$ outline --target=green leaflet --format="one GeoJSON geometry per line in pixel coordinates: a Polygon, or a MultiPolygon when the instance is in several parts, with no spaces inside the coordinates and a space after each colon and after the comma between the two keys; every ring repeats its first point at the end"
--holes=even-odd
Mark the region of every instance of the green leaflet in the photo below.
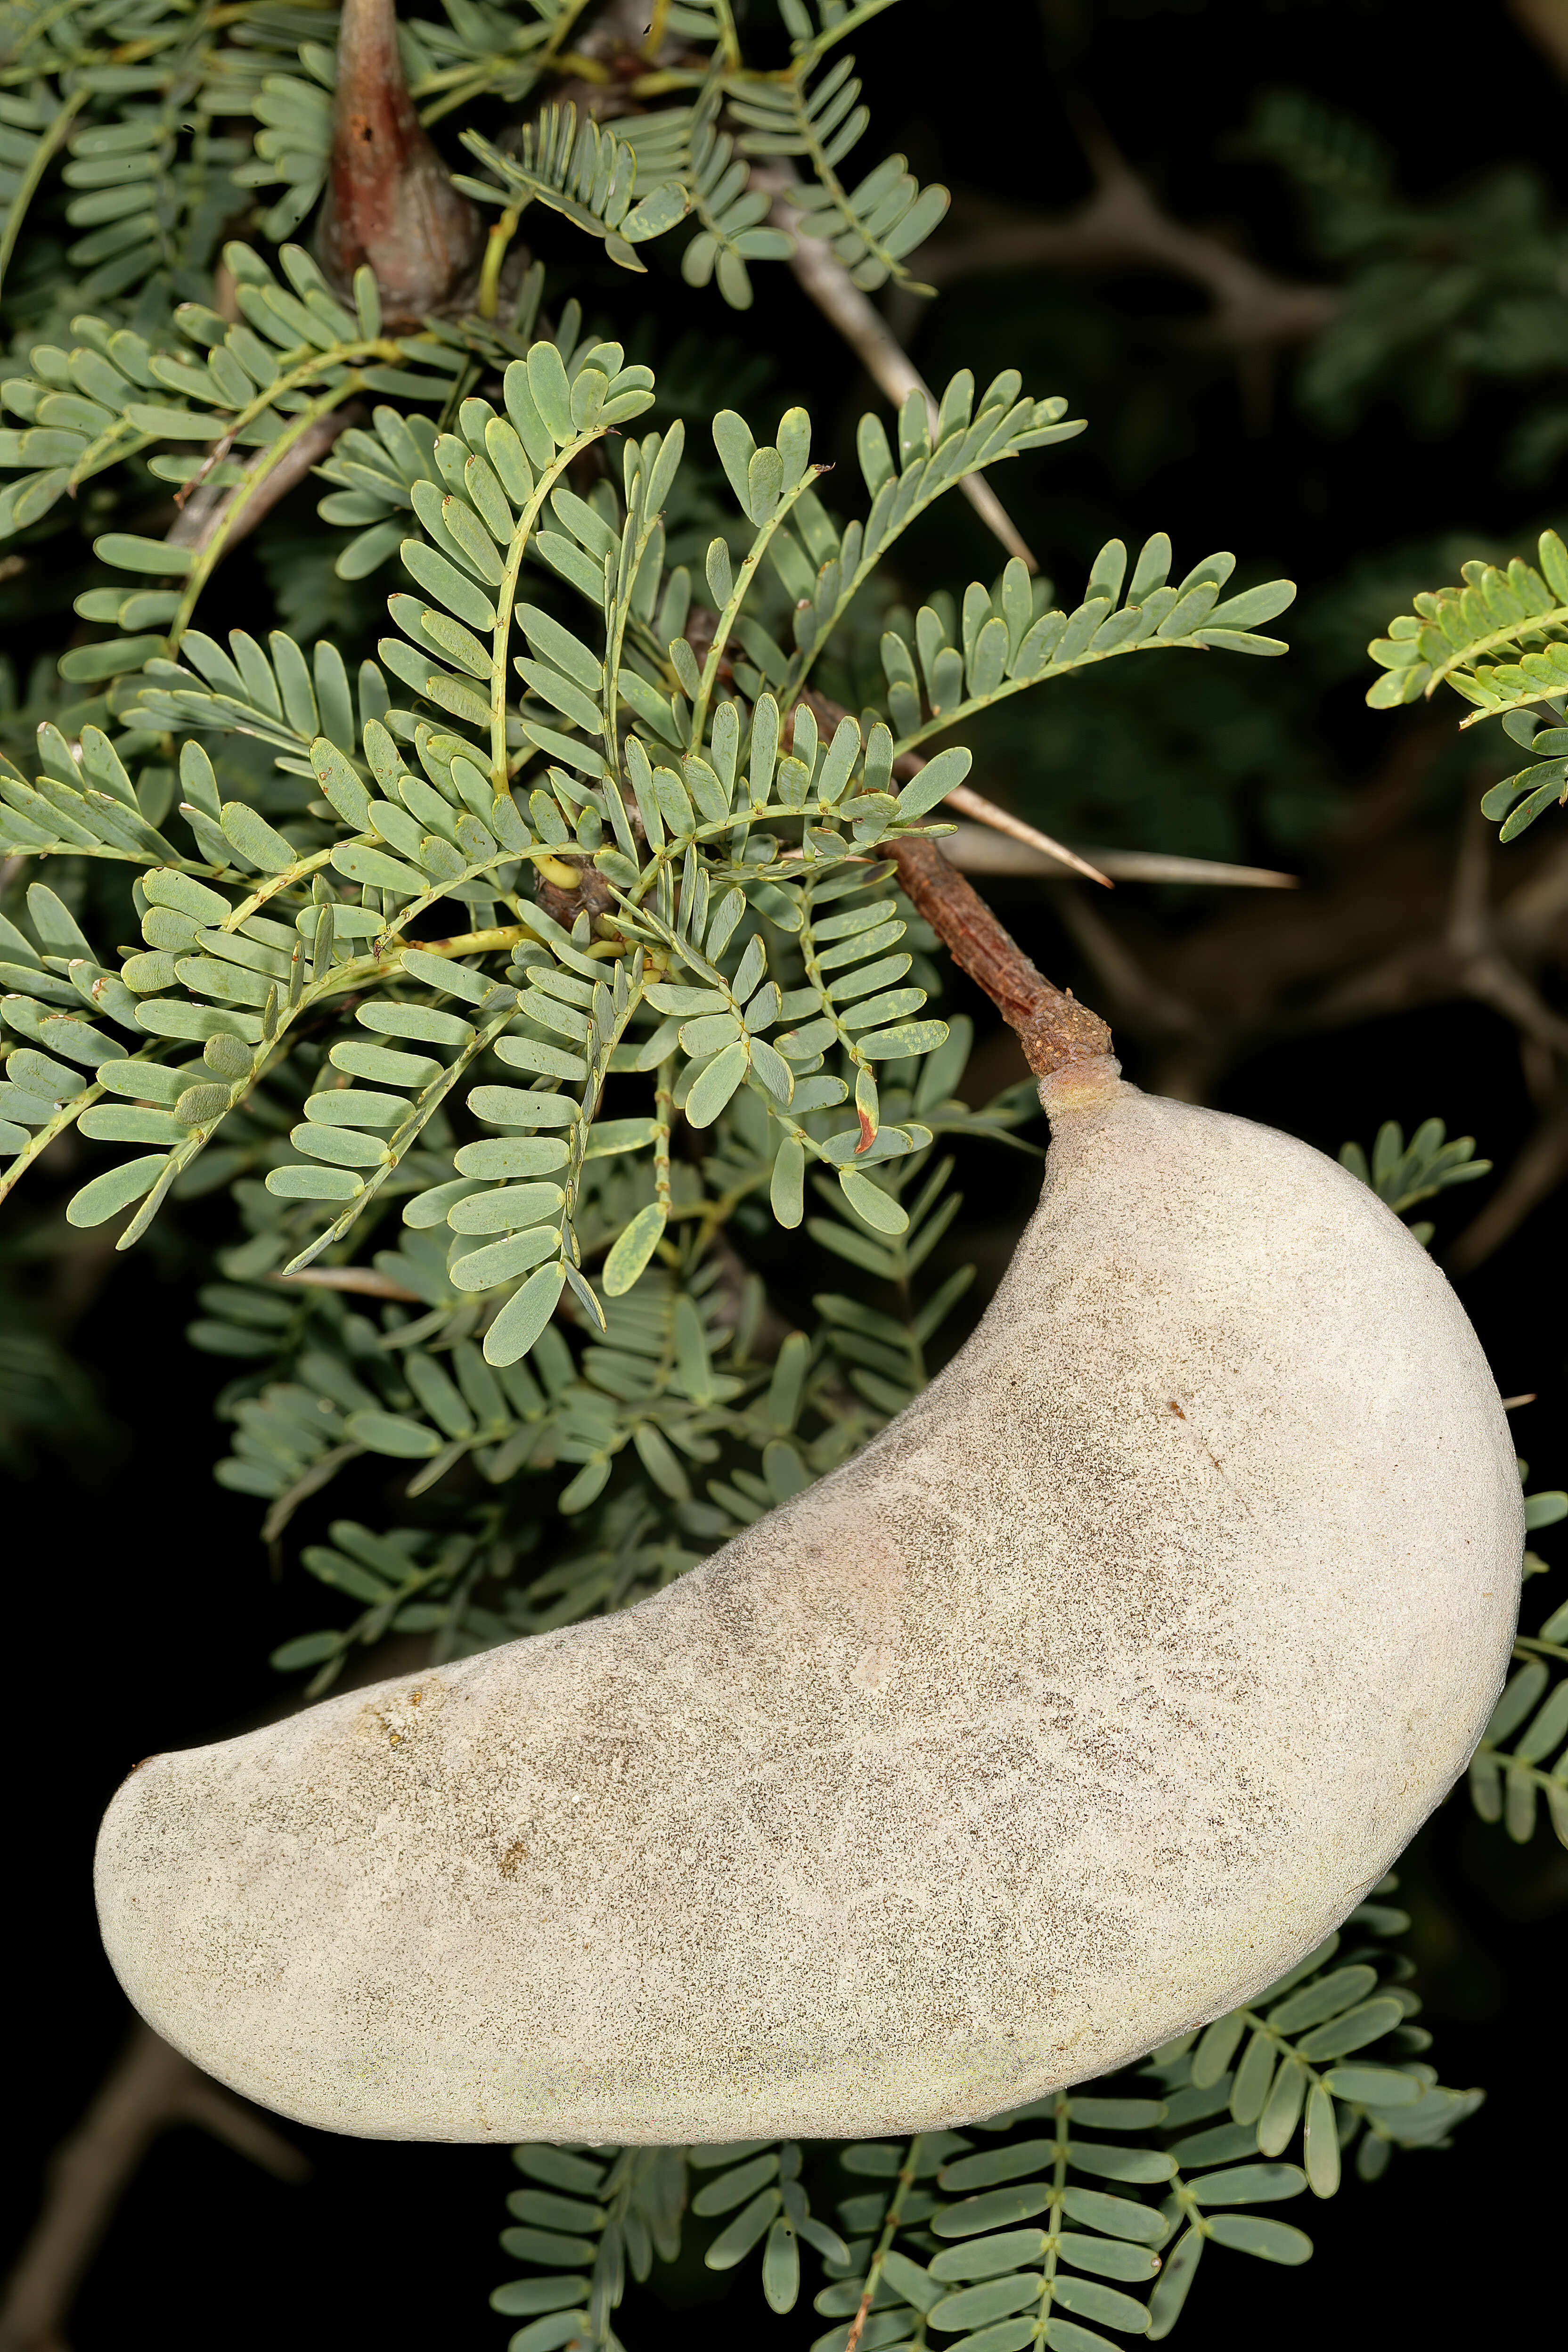
{"type": "Polygon", "coordinates": [[[629,1224],[618,1234],[606,1257],[605,1267],[605,1284],[607,1294],[616,1297],[631,1289],[649,1264],[663,1234],[667,1221],[666,1213],[658,1203],[649,1203],[637,1213],[629,1224]]]}
{"type": "Polygon", "coordinates": [[[963,2192],[990,2186],[1048,2166],[1054,2159],[1058,2148],[1055,2139],[1027,2138],[963,2158],[944,2168],[938,2177],[941,2187],[949,2192],[963,2192]]]}
{"type": "Polygon", "coordinates": [[[528,1353],[538,1339],[555,1307],[564,1284],[564,1269],[559,1264],[539,1267],[509,1301],[485,1338],[486,1360],[498,1365],[510,1365],[528,1353]]]}
{"type": "Polygon", "coordinates": [[[150,1154],[134,1159],[89,1182],[77,1192],[66,1207],[67,1219],[73,1225],[89,1227],[99,1225],[150,1192],[167,1163],[164,1155],[150,1154]]]}
{"type": "Polygon", "coordinates": [[[1215,2215],[1208,2228],[1216,2242],[1278,2263],[1294,2267],[1310,2259],[1313,2251],[1311,2239],[1299,2228],[1261,2216],[1229,2212],[1215,2215]]]}
{"type": "MultiPolygon", "coordinates": [[[[564,1195],[559,1184],[546,1183],[504,1183],[494,1189],[468,1192],[447,1209],[447,1221],[457,1233],[494,1233],[532,1223],[563,1206],[564,1195]]],[[[555,1159],[531,1164],[563,1166],[566,1155],[563,1145],[555,1159]]],[[[527,1172],[525,1168],[511,1172],[527,1172]]]]}
{"type": "Polygon", "coordinates": [[[725,1047],[703,1068],[689,1094],[686,1109],[689,1122],[695,1128],[710,1127],[745,1076],[747,1060],[746,1048],[738,1042],[725,1047]]]}

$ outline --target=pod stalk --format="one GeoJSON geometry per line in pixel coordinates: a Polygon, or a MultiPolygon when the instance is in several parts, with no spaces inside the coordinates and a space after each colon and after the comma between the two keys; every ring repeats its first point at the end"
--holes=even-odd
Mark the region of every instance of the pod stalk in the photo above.
{"type": "Polygon", "coordinates": [[[1073,1064],[1111,1056],[1111,1031],[1097,1013],[1045,978],[964,877],[946,861],[936,841],[909,836],[891,845],[900,884],[914,908],[944,941],[954,962],[984,990],[1018,1035],[1032,1073],[1042,1080],[1073,1064]]]}

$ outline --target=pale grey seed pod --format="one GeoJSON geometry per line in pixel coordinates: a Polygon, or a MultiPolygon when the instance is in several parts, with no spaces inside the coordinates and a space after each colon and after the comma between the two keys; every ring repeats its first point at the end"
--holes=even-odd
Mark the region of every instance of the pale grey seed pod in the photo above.
{"type": "Polygon", "coordinates": [[[1372,1192],[1305,1144],[1240,1119],[1142,1095],[1105,1059],[1074,1065],[1043,1086],[1055,1129],[1041,1204],[978,1331],[952,1364],[863,1454],[638,1607],[327,1702],[256,1734],[140,1766],[109,1808],[98,1853],[104,1943],[136,2008],[198,2065],[264,2105],[310,2124],[375,2137],[637,2142],[889,2134],[966,2123],[1113,2067],[1245,2000],[1312,1948],[1374,1884],[1467,1762],[1503,1676],[1517,1609],[1523,1522],[1512,1445],[1484,1356],[1442,1273],[1372,1192]]]}

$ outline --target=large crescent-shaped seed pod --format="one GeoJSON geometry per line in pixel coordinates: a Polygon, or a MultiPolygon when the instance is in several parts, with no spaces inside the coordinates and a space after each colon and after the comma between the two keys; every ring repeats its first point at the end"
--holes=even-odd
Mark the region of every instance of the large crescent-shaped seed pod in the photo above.
{"type": "Polygon", "coordinates": [[[888,2134],[968,2122],[1111,2068],[1248,1998],[1312,1947],[1372,1886],[1467,1761],[1505,1671],[1519,1590],[1523,1521],[1512,1445],[1482,1352],[1443,1275],[1373,1193],[1306,1145],[1243,1120],[1142,1095],[1101,1055],[1071,1061],[1042,1087],[1054,1128],[1041,1205],[983,1323],[952,1364],[861,1454],[638,1607],[325,1703],[259,1733],[142,1765],[113,1800],[99,1843],[98,1894],[106,1948],[132,2001],[158,2031],[220,2080],[294,2118],[369,2137],[639,2142],[888,2134]]]}

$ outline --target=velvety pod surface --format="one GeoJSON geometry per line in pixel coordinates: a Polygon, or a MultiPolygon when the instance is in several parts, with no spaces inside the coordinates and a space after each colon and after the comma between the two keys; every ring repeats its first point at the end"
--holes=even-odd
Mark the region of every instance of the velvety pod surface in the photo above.
{"type": "Polygon", "coordinates": [[[363,2136],[644,2141],[879,2134],[963,2123],[1107,2069],[1249,1996],[1319,1940],[1374,1882],[1464,1765],[1504,1672],[1518,1595],[1522,1518],[1511,1444],[1482,1353],[1442,1274],[1369,1191],[1303,1144],[1238,1119],[1150,1097],[1109,1078],[1058,1082],[1044,1198],[999,1294],[963,1354],[864,1454],[638,1608],[324,1703],[258,1734],[142,1765],[110,1807],[97,1858],[102,1934],[126,1990],[150,2023],[213,2074],[289,2116],[363,2136]]]}

